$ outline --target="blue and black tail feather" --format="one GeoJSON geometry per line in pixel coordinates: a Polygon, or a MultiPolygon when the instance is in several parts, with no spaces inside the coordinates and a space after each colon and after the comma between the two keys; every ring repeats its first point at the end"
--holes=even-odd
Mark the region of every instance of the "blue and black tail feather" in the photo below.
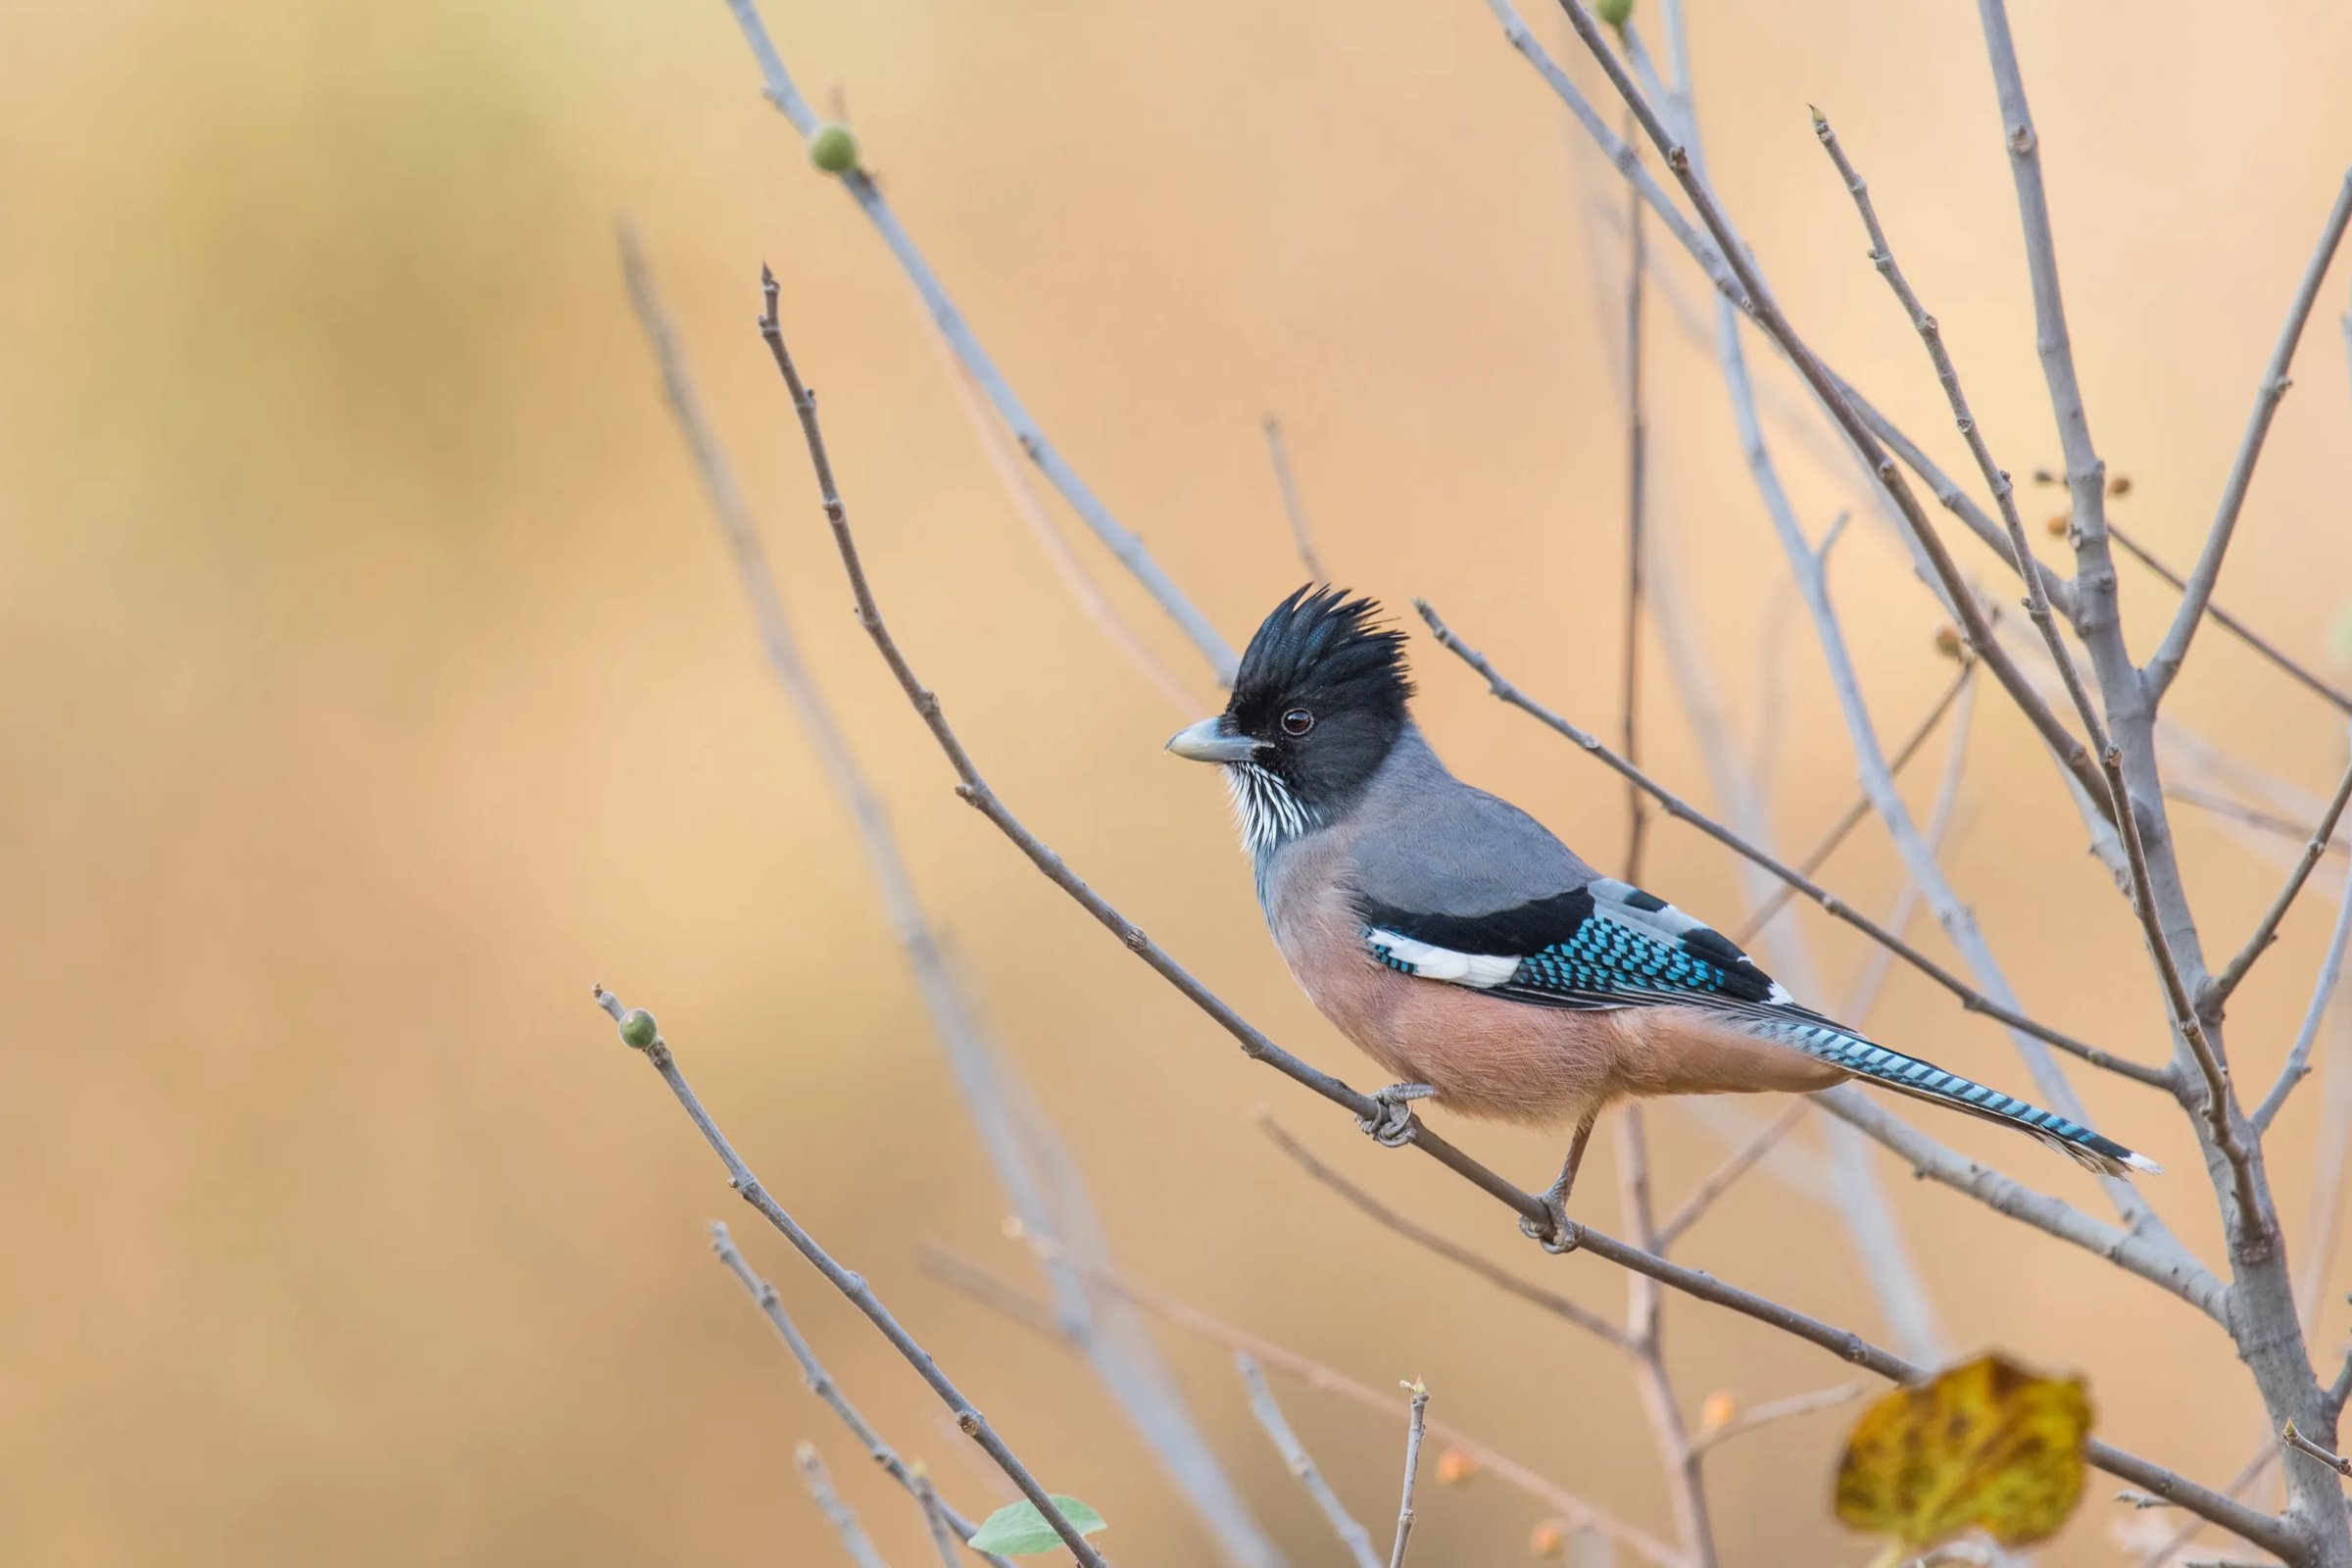
{"type": "Polygon", "coordinates": [[[2135,1171],[2155,1173],[2162,1169],[2154,1161],[2078,1123],[1914,1057],[1893,1052],[1829,1023],[1800,1017],[1782,1017],[1752,1021],[1747,1027],[1759,1037],[1777,1039],[1882,1086],[1946,1107],[1961,1110],[2026,1132],[2100,1174],[2120,1176],[2135,1171]]]}

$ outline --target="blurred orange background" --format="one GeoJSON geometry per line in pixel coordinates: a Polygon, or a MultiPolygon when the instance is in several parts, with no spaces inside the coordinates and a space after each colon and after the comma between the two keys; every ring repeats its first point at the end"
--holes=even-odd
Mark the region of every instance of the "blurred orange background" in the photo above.
{"type": "MultiPolygon", "coordinates": [[[[1055,1488],[1112,1521],[1103,1544],[1124,1564],[1211,1560],[1205,1538],[1083,1364],[922,1271],[927,1239],[1027,1281],[846,819],[779,700],[621,290],[611,225],[630,215],[674,309],[706,398],[764,527],[808,659],[882,785],[929,906],[1141,1279],[1381,1387],[1415,1374],[1436,1413],[1661,1535],[1666,1494],[1620,1357],[1407,1248],[1305,1181],[1251,1124],[1265,1103],[1326,1157],[1415,1216],[1599,1309],[1622,1310],[1625,1281],[1604,1263],[1544,1257],[1468,1190],[1242,1057],[950,794],[947,770],[845,611],[798,433],[752,324],[763,259],[827,429],[884,607],[1013,808],[1185,962],[1294,1051],[1368,1086],[1372,1073],[1295,992],[1263,932],[1216,781],[1159,755],[1216,698],[1199,662],[1089,538],[1079,554],[1196,700],[1182,710],[1113,651],[1053,570],[989,468],[909,290],[863,220],[763,100],[742,38],[716,0],[694,4],[17,7],[0,23],[0,991],[14,1017],[0,1118],[0,1557],[25,1563],[840,1561],[789,1456],[818,1446],[893,1561],[915,1562],[917,1522],[800,1387],[780,1346],[710,1257],[701,1226],[733,1221],[838,1377],[968,1512],[999,1499],[928,1393],[844,1301],[761,1232],[644,1063],[615,1045],[591,981],[650,1008],[765,1183],[860,1270],[1055,1488]]],[[[1282,415],[1308,512],[1335,575],[1398,609],[1427,594],[1465,636],[1555,708],[1614,726],[1622,565],[1617,190],[1476,0],[1437,4],[776,5],[768,21],[804,88],[838,89],[885,188],[1060,448],[1236,643],[1303,572],[1292,554],[1257,420],[1282,415]]],[[[2352,146],[2352,18],[2339,4],[2016,7],[2093,431],[2133,486],[2115,514],[2183,566],[2200,541],[2281,316],[2352,146]]],[[[1691,7],[1713,174],[1800,329],[1956,473],[1969,471],[1908,326],[1817,146],[1805,105],[1821,105],[1870,178],[1912,279],[1944,325],[1989,437],[2019,472],[2056,464],[1998,119],[1968,8],[1791,3],[1691,7]]],[[[1953,1345],[2082,1371],[2120,1444],[2217,1485],[2251,1452],[2262,1413],[2226,1339],[2200,1316],[1874,1154],[1953,1345]]],[[[1777,827],[1806,845],[1856,792],[1850,752],[1735,440],[1722,382],[1659,299],[1650,366],[1655,508],[1744,745],[1763,714],[1777,827]]],[[[2024,725],[1994,693],[1981,705],[1963,812],[1944,858],[2029,1004],[2059,1026],[2144,1060],[2165,1052],[2163,1010],[2124,906],[2024,725]]],[[[2336,270],[2271,440],[2220,597],[2318,665],[2352,586],[2343,457],[2352,428],[2336,270]]],[[[1423,721],[1457,770],[1525,804],[1597,860],[1620,853],[1622,788],[1416,636],[1423,721]]],[[[1767,1174],[1748,1178],[1684,1248],[1690,1261],[1870,1334],[1882,1325],[1827,1209],[1767,1174]]],[[[1725,1446],[1709,1463],[1728,1562],[1862,1560],[1826,1488],[1844,1412],[1725,1446]]],[[[2209,627],[2171,711],[2250,763],[2325,791],[2344,756],[2328,710],[2209,627]]],[[[1873,704],[1891,742],[1932,700],[1937,617],[1907,562],[1863,509],[1833,568],[1873,704]]],[[[1206,1430],[1267,1529],[1297,1564],[1339,1560],[1337,1546],[1251,1422],[1228,1357],[1162,1335],[1206,1430]]],[[[1842,1368],[1757,1325],[1669,1299],[1671,1352],[1687,1409],[1706,1392],[1762,1399],[1837,1382],[1842,1368]]],[[[2294,1033],[2334,901],[2332,864],[2240,997],[2229,1035],[2241,1081],[2266,1087],[2294,1033]]],[[[2185,1241],[2219,1258],[2215,1208],[2185,1122],[2159,1095],[2077,1073],[2095,1121],[2172,1167],[2143,1186],[2185,1241]]],[[[1401,1439],[1393,1427],[1291,1383],[1279,1387],[1340,1493],[1385,1540],[1401,1439]]],[[[1867,1023],[1880,1037],[2013,1089],[2025,1071],[1999,1031],[1899,969],[1867,1023]]],[[[1414,1556],[1431,1564],[1518,1561],[1542,1508],[1490,1478],[1424,1492],[1414,1556]]],[[[2278,885],[2277,858],[2177,811],[2209,947],[2230,952],[2278,885]]],[[[1736,868],[1689,830],[1661,825],[1647,880],[1726,925],[1745,906],[1736,868]]],[[[2087,1208],[2100,1195],[2030,1145],[1945,1117],[1929,1130],[2087,1208]]],[[[1661,777],[1710,798],[1698,750],[1652,651],[1646,750],[1661,777]]],[[[1859,506],[1852,467],[1773,436],[1815,535],[1859,506]]],[[[1723,1155],[1718,1126],[1667,1107],[1649,1119],[1671,1203],[1723,1155]]],[[[2302,1093],[2271,1141],[2298,1247],[2321,1090],[2302,1093]]],[[[1558,1152],[1550,1138],[1436,1116],[1483,1158],[1536,1182],[1558,1152]]],[[[1885,836],[1868,825],[1824,874],[1882,910],[1898,889],[1885,836]]],[[[2104,1477],[2049,1561],[2119,1561],[2104,1477]]],[[[1799,914],[1835,1000],[1866,957],[1858,940],[1799,914]]],[[[2175,597],[2127,563],[2124,597],[2143,656],[2175,597]]],[[[1785,368],[1753,351],[1768,400],[1798,406],[1785,368]]],[[[2314,1353],[2332,1359],[2347,1326],[2326,1308],[2314,1353]]],[[[1587,1183],[1590,1213],[1615,1223],[1614,1182],[1587,1183]]]]}

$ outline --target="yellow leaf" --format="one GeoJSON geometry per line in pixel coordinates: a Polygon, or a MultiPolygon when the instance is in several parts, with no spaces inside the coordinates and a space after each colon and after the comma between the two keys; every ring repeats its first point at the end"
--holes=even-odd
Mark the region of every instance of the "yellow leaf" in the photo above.
{"type": "Polygon", "coordinates": [[[2055,1534],[2075,1509],[2083,1484],[2082,1450],[2093,1413],[2081,1380],[2038,1378],[1999,1355],[1986,1355],[1886,1396],[1863,1412],[1849,1436],[1836,1482],[1836,1515],[1851,1528],[1887,1535],[1912,1549],[1925,1549],[1980,1525],[2004,1546],[2027,1545],[2055,1534]]]}

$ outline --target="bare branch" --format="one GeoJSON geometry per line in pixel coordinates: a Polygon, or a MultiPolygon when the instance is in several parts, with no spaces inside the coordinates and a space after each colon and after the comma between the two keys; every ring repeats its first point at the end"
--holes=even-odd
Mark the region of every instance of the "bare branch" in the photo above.
{"type": "MultiPolygon", "coordinates": [[[[670,409],[692,456],[729,551],[769,668],[834,793],[852,819],[888,924],[906,956],[916,990],[1008,1203],[1024,1222],[1083,1249],[1099,1246],[1100,1224],[1087,1190],[1054,1129],[1035,1111],[1019,1074],[984,1026],[968,988],[955,972],[919,896],[884,800],[864,771],[837,717],[803,660],[765,546],[702,402],[677,335],[634,232],[624,224],[618,234],[621,265],[631,302],[655,355],[670,409]]],[[[1062,1269],[1053,1275],[1056,1307],[1081,1342],[1094,1371],[1229,1557],[1248,1568],[1271,1568],[1280,1560],[1187,1407],[1174,1378],[1121,1303],[1094,1301],[1075,1275],[1062,1269]]],[[[985,411],[971,406],[966,376],[954,373],[985,446],[999,437],[985,411]]],[[[1031,496],[1032,522],[1054,550],[1068,551],[1031,496]]],[[[1003,471],[1016,502],[1029,493],[1018,467],[1003,471]]],[[[1146,668],[1183,694],[1153,658],[1134,643],[1146,668]]]]}
{"type": "MultiPolygon", "coordinates": [[[[1626,578],[1621,650],[1621,738],[1623,753],[1630,761],[1639,762],[1639,697],[1645,541],[1646,437],[1644,399],[1644,305],[1645,242],[1641,192],[1631,189],[1628,199],[1627,228],[1629,243],[1625,332],[1627,341],[1627,493],[1626,578]]],[[[1628,832],[1622,878],[1638,887],[1647,821],[1642,792],[1629,781],[1627,788],[1628,832]]]]}
{"type": "MultiPolygon", "coordinates": [[[[1105,546],[1206,660],[1219,685],[1230,685],[1238,660],[1235,650],[1166,574],[1137,535],[1120,523],[1054,447],[971,330],[866,170],[856,167],[839,175],[840,182],[873,224],[923,300],[934,321],[1034,464],[1105,546]]],[[[756,0],[727,0],[761,73],[766,96],[805,138],[822,128],[816,115],[797,89],[759,14],[756,0]]]]}
{"type": "Polygon", "coordinates": [[[1046,507],[1005,429],[986,402],[982,389],[932,318],[925,316],[924,324],[966,419],[1009,504],[1028,528],[1082,612],[1147,681],[1175,707],[1188,714],[1198,710],[1199,701],[1104,593],[1046,507]]]}
{"type": "Polygon", "coordinates": [[[1298,556],[1310,578],[1319,583],[1329,581],[1329,575],[1316,551],[1295,480],[1280,421],[1273,414],[1263,416],[1262,425],[1285,513],[1298,556]]]}
{"type": "MultiPolygon", "coordinates": [[[[2104,511],[2105,471],[2090,435],[2076,371],[2057,269],[2054,239],[2039,161],[2039,149],[2002,0],[1979,0],[1979,11],[1995,83],[2025,243],[2039,355],[2065,460],[2073,507],[2072,540],[2078,553],[2076,622],[2099,658],[2102,644],[2110,651],[2102,678],[2121,678],[2115,666],[2123,643],[2117,617],[2117,585],[2107,547],[2104,511]]],[[[2100,787],[2085,783],[2094,800],[2100,787]]]]}
{"type": "Polygon", "coordinates": [[[1802,1120],[1812,1103],[1808,1098],[1795,1098],[1756,1135],[1738,1149],[1694,1188],[1677,1210],[1658,1226],[1653,1250],[1664,1254],[1706,1211],[1716,1200],[1760,1160],[1802,1120]]]}
{"type": "Polygon", "coordinates": [[[1694,1453],[1702,1454],[1723,1444],[1778,1421],[1848,1403],[1869,1390],[1866,1384],[1848,1383],[1749,1406],[1719,1426],[1704,1427],[1695,1435],[1692,1445],[1694,1453]]]}
{"type": "MultiPolygon", "coordinates": [[[[1571,24],[1659,150],[1737,281],[1738,288],[1726,290],[1777,342],[1859,454],[1928,558],[1972,645],[2061,761],[2096,800],[2101,792],[2096,766],[2084,746],[2070,734],[1991,634],[1988,620],[1900,472],[1845,394],[1843,384],[1791,329],[1706,183],[1693,167],[1690,149],[1666,127],[1604,40],[1598,26],[1581,0],[1560,0],[1571,24]]],[[[1566,81],[1555,66],[1543,74],[1558,94],[1566,81]]],[[[1508,0],[1488,0],[1502,13],[1509,13],[1508,0]]]]}
{"type": "Polygon", "coordinates": [[[2279,926],[2332,839],[2338,823],[2352,800],[2352,764],[2348,767],[2286,881],[2237,956],[2215,977],[2199,1000],[2205,1009],[2216,1013],[2265,951],[2277,940],[2279,926]]]}
{"type": "Polygon", "coordinates": [[[1102,1556],[1063,1515],[1051,1496],[993,1427],[881,1301],[862,1276],[836,1261],[757,1179],[691,1089],[649,1012],[625,1010],[615,996],[599,986],[594,993],[599,1005],[617,1022],[623,1041],[641,1053],[665,1082],[696,1128],[726,1167],[731,1187],[867,1317],[948,1407],[960,1429],[981,1446],[1046,1519],[1084,1568],[1107,1568],[1102,1556]]]}
{"type": "Polygon", "coordinates": [[[1326,1164],[1279,1125],[1262,1107],[1254,1119],[1275,1147],[1312,1177],[1375,1221],[1512,1296],[1569,1323],[1621,1351],[1631,1352],[1635,1347],[1628,1333],[1566,1297],[1531,1283],[1433,1230],[1397,1212],[1357,1184],[1326,1164]]]}
{"type": "MultiPolygon", "coordinates": [[[[1892,290],[1927,349],[1960,430],[1998,508],[2017,562],[2033,563],[2032,547],[2017,507],[2011,476],[1996,464],[1966,398],[1936,319],[1928,312],[1902,272],[1879,220],[1865,181],[1845,155],[1827,119],[1816,109],[1812,120],[1818,137],[1845,183],[1873,246],[1872,260],[1892,290]]],[[[2108,746],[2104,723],[2057,626],[2040,571],[2023,568],[2029,612],[2095,752],[2104,754],[2108,746]]],[[[2110,816],[2127,808],[2120,797],[2110,800],[2110,816]]]]}
{"type": "Polygon", "coordinates": [[[860,1568],[889,1568],[864,1530],[856,1512],[839,1494],[813,1444],[804,1441],[795,1447],[794,1459],[806,1487],[840,1539],[850,1558],[860,1568]]]}
{"type": "Polygon", "coordinates": [[[805,1385],[839,1416],[872,1460],[922,1504],[927,1490],[933,1506],[959,1541],[968,1541],[977,1526],[939,1498],[922,1479],[919,1466],[906,1464],[839,1388],[782,1305],[776,1287],[754,1271],[733,1243],[728,1226],[715,1220],[710,1227],[712,1250],[721,1264],[737,1279],[776,1331],[800,1366],[805,1385]]]}
{"type": "Polygon", "coordinates": [[[2309,1072],[2309,1057],[2325,1020],[2345,960],[2348,939],[2352,939],[2352,886],[2348,886],[2340,903],[2337,916],[2300,1027],[2277,1081],[2251,1118],[2257,1134],[2267,1133],[2289,1095],[2309,1072]]]}
{"type": "Polygon", "coordinates": [[[2121,748],[2111,745],[2103,753],[2113,798],[2122,807],[2118,821],[2132,875],[2133,907],[2140,919],[2156,961],[2175,1024],[2202,1074],[2204,1093],[2201,1110],[2213,1144],[2224,1153],[2230,1167],[2235,1198],[2233,1231],[2240,1239],[2260,1236],[2267,1224],[2253,1168],[2253,1153],[2237,1128],[2226,1065],[2192,996],[2157,910],[2143,837],[2127,788],[2121,748]]]}
{"type": "MultiPolygon", "coordinates": [[[[2201,1518],[2190,1518],[2140,1559],[2135,1568],[2163,1568],[2204,1529],[2209,1522],[2201,1518]]],[[[2235,1498],[2264,1474],[2279,1459],[2280,1448],[2277,1442],[2266,1440],[2252,1457],[2232,1478],[2226,1489],[2228,1494],[2235,1498]]],[[[2134,1503],[2141,1508],[2157,1505],[2153,1503],[2134,1503]]],[[[2161,1503],[2170,1504],[2170,1498],[2158,1498],[2161,1503]]]]}
{"type": "MultiPolygon", "coordinates": [[[[2282,672],[2345,713],[2352,714],[2352,696],[2324,680],[2277,647],[2218,602],[2208,602],[2207,615],[2282,672]]],[[[2107,526],[2107,538],[2175,589],[2185,591],[2185,579],[2109,519],[2107,526]]]]}
{"type": "MultiPolygon", "coordinates": [[[[2186,786],[2168,786],[2164,790],[2165,798],[2193,808],[2228,821],[2281,837],[2302,840],[2309,838],[2309,829],[2305,824],[2273,811],[2249,805],[2220,793],[2186,786]]],[[[2327,854],[2343,854],[2352,849],[2352,840],[2340,832],[2327,844],[2327,854]]]]}
{"type": "Polygon", "coordinates": [[[2170,1089],[2170,1071],[2132,1062],[2076,1040],[1997,1003],[1838,897],[1696,809],[1586,732],[1540,704],[1499,673],[1484,655],[1463,642],[1423,599],[1413,603],[1440,643],[1487,680],[1492,694],[1562,735],[1648,793],[1670,816],[1686,822],[1768,871],[1830,913],[1884,946],[1953,994],[1967,1010],[1980,1012],[2102,1068],[2151,1087],[2170,1089]]]}
{"type": "MultiPolygon", "coordinates": [[[[1189,973],[1119,911],[1085,884],[995,796],[946,718],[938,699],[918,679],[880,613],[832,476],[812,397],[802,382],[772,318],[761,325],[801,421],[827,517],[857,603],[858,620],[957,775],[959,796],[980,810],[1050,878],[1143,960],[1231,1034],[1249,1054],[1362,1118],[1380,1109],[1370,1098],[1284,1051],[1189,973]]],[[[1416,1116],[1408,1119],[1410,1145],[1536,1225],[1548,1245],[1578,1250],[1651,1276],[1671,1288],[1762,1321],[1890,1378],[1909,1380],[1921,1369],[1842,1329],[1672,1262],[1573,1221],[1561,1235],[1543,1200],[1506,1180],[1431,1130],[1416,1116]]],[[[2293,1542],[2285,1525],[2143,1459],[2093,1440],[2086,1447],[2087,1460],[2126,1481],[2170,1496],[2259,1544],[2293,1542]]]]}
{"type": "MultiPolygon", "coordinates": [[[[1298,1379],[1313,1391],[1335,1395],[1390,1418],[1409,1415],[1409,1402],[1379,1391],[1298,1351],[1222,1322],[1184,1301],[1095,1265],[1079,1262],[1091,1283],[1180,1329],[1298,1379]]],[[[1520,1462],[1443,1421],[1431,1420],[1427,1430],[1445,1446],[1461,1453],[1504,1484],[1622,1544],[1661,1568],[1686,1568],[1673,1548],[1634,1527],[1617,1520],[1520,1462]]],[[[1018,1290],[980,1267],[943,1249],[929,1248],[924,1264],[948,1284],[1051,1334],[1052,1325],[1018,1290]]],[[[1054,1250],[1052,1242],[1030,1236],[1030,1244],[1043,1251],[1054,1250]]]]}
{"type": "MultiPolygon", "coordinates": [[[[1635,1389],[1661,1458],[1680,1540],[1694,1568],[1713,1568],[1718,1559],[1702,1463],[1690,1440],[1665,1360],[1662,1338],[1662,1291],[1659,1283],[1642,1274],[1629,1274],[1627,1323],[1635,1389]]],[[[1619,1107],[1617,1149],[1623,1188],[1623,1212],[1638,1247],[1659,1253],[1649,1187],[1650,1169],[1643,1107],[1636,1101],[1619,1107]]]]}
{"type": "Polygon", "coordinates": [[[1847,1085],[1811,1096],[1830,1113],[1855,1127],[1904,1159],[1916,1173],[1973,1198],[2006,1217],[2089,1251],[2161,1288],[2228,1327],[2228,1291],[2226,1285],[2177,1244],[2109,1224],[2057,1198],[2027,1187],[1991,1167],[1959,1153],[1909,1125],[1877,1101],[1847,1085]]]}
{"type": "MultiPolygon", "coordinates": [[[[1958,673],[1939,695],[1928,712],[1887,760],[1890,775],[1898,777],[1938,727],[1974,675],[1975,662],[1963,658],[1958,673]]],[[[1798,872],[1808,877],[1818,870],[1858,825],[1872,814],[1872,804],[1867,794],[1856,800],[1794,865],[1798,872]]],[[[1745,946],[1796,894],[1794,886],[1787,882],[1745,917],[1731,935],[1735,944],[1745,946]]]]}
{"type": "Polygon", "coordinates": [[[928,1532],[944,1568],[959,1568],[961,1560],[957,1548],[961,1544],[954,1530],[945,1505],[922,1467],[917,1465],[912,1473],[910,1484],[923,1512],[928,1532]]]}
{"type": "Polygon", "coordinates": [[[2288,374],[2292,359],[2327,273],[2352,216],[2352,172],[2348,170],[2300,282],[2265,371],[2236,456],[2227,479],[2205,545],[2192,568],[2177,615],[2143,671],[2151,705],[2160,703],[2180,669],[2188,647],[2210,604],[2233,531],[2278,406],[2291,383],[2288,374]]]}
{"type": "Polygon", "coordinates": [[[1285,1417],[1254,1358],[1245,1351],[1235,1351],[1235,1360],[1249,1392],[1250,1406],[1295,1477],[1299,1481],[1360,1568],[1380,1568],[1380,1561],[1362,1525],[1355,1521],[1316,1466],[1285,1417]]]}
{"type": "Polygon", "coordinates": [[[1418,1379],[1405,1386],[1409,1392],[1410,1400],[1402,1492],[1397,1522],[1388,1568],[1402,1568],[1415,1516],[1414,1500],[1417,1485],[1418,1464],[1426,1427],[1426,1408],[1430,1397],[1426,1387],[1418,1379]]]}

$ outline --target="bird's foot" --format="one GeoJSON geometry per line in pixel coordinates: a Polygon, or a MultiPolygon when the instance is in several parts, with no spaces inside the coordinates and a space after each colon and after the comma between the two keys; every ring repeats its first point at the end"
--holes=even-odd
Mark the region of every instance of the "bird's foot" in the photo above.
{"type": "Polygon", "coordinates": [[[1577,1250],[1581,1243],[1581,1226],[1567,1215],[1564,1195],[1555,1189],[1540,1196],[1547,1218],[1542,1222],[1524,1215],[1519,1222],[1523,1234],[1536,1241],[1548,1252],[1559,1254],[1577,1250]]]}
{"type": "Polygon", "coordinates": [[[1428,1084],[1400,1083],[1381,1089],[1370,1096],[1380,1108],[1375,1114],[1356,1117],[1358,1128],[1386,1148],[1398,1148],[1412,1141],[1413,1129],[1411,1102],[1433,1097],[1437,1091],[1428,1084]]]}

